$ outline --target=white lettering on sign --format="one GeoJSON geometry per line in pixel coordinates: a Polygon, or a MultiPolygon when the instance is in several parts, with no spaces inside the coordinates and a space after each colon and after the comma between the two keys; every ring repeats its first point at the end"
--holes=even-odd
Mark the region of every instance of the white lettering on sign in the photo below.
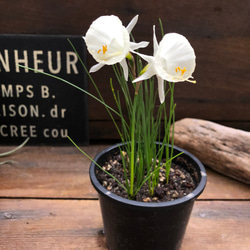
{"type": "MultiPolygon", "coordinates": [[[[25,138],[26,137],[30,137],[34,138],[37,137],[37,130],[35,125],[0,125],[0,136],[5,137],[9,137],[16,138],[21,137],[25,138]]],[[[46,138],[67,138],[68,136],[68,129],[46,128],[43,131],[43,136],[46,138]]]]}
{"type": "Polygon", "coordinates": [[[17,137],[15,138],[22,137],[37,137],[36,126],[32,125],[18,125],[20,126],[14,125],[0,125],[0,135],[4,137],[17,137]]]}
{"type": "Polygon", "coordinates": [[[0,92],[0,96],[4,98],[8,98],[19,97],[23,95],[23,94],[28,98],[33,98],[34,96],[33,87],[34,86],[30,85],[25,86],[18,84],[14,86],[12,84],[8,84],[7,86],[3,84],[1,84],[0,92]]]}
{"type": "Polygon", "coordinates": [[[3,117],[16,117],[17,115],[23,118],[26,117],[39,117],[39,106],[37,105],[31,105],[33,104],[27,105],[22,104],[18,105],[12,104],[8,105],[6,104],[2,104],[0,107],[1,107],[1,111],[0,115],[3,117]]]}
{"type": "MultiPolygon", "coordinates": [[[[54,74],[59,74],[62,69],[62,52],[57,50],[55,54],[50,51],[36,50],[32,51],[32,55],[29,55],[27,50],[18,51],[20,50],[9,51],[5,48],[4,53],[0,52],[0,72],[4,71],[9,72],[13,69],[16,73],[20,73],[20,69],[19,64],[25,66],[24,72],[28,74],[29,70],[27,67],[35,68],[35,70],[44,71],[45,62],[48,62],[48,65],[47,65],[49,73],[54,74]],[[14,59],[14,68],[11,68],[10,61],[10,53],[13,53],[14,59]],[[54,66],[53,62],[56,62],[54,66]]],[[[75,52],[71,51],[65,51],[65,59],[63,63],[65,63],[66,73],[69,74],[79,74],[77,66],[78,58],[75,52]]]]}
{"type": "Polygon", "coordinates": [[[41,97],[44,98],[49,98],[49,90],[48,86],[42,85],[41,88],[41,97]]]}
{"type": "MultiPolygon", "coordinates": [[[[4,58],[0,52],[0,61],[5,71],[6,72],[10,72],[9,59],[8,50],[5,49],[4,52],[4,58]]],[[[1,72],[1,67],[0,70],[1,72]]]]}
{"type": "MultiPolygon", "coordinates": [[[[16,72],[20,72],[20,68],[19,68],[18,64],[21,64],[25,66],[26,67],[28,67],[28,54],[27,50],[24,50],[23,53],[22,58],[19,58],[19,52],[18,50],[14,50],[14,57],[16,72]]],[[[24,69],[27,74],[30,71],[26,68],[24,69]]]]}
{"type": "Polygon", "coordinates": [[[43,51],[39,50],[35,51],[33,51],[34,66],[35,71],[36,70],[40,70],[39,71],[43,72],[44,70],[38,67],[38,65],[43,63],[43,60],[39,59],[38,58],[39,55],[43,55],[43,51]]]}
{"type": "MultiPolygon", "coordinates": [[[[0,143],[16,142],[18,139],[28,137],[34,138],[33,142],[44,143],[55,143],[61,141],[67,141],[68,133],[78,136],[78,129],[82,128],[81,124],[87,122],[88,118],[85,111],[81,119],[76,113],[82,106],[85,110],[87,102],[72,88],[66,84],[60,85],[59,77],[73,83],[80,87],[86,88],[86,73],[80,62],[80,57],[86,60],[86,49],[83,41],[81,37],[71,37],[76,43],[79,56],[70,45],[67,41],[68,37],[47,36],[11,35],[9,36],[3,35],[3,45],[0,49],[0,75],[2,76],[0,86],[0,143]],[[75,119],[77,119],[77,130],[73,124],[75,119]],[[54,79],[45,75],[47,73],[53,75],[54,79]],[[39,72],[47,72],[44,74],[39,74],[39,72]]],[[[88,136],[86,131],[86,136],[80,135],[78,140],[87,140],[88,136]]]]}
{"type": "Polygon", "coordinates": [[[68,130],[66,129],[50,129],[46,128],[45,130],[44,128],[43,134],[45,138],[56,138],[60,137],[63,138],[67,138],[68,134],[68,130]]]}
{"type": "Polygon", "coordinates": [[[49,71],[53,74],[58,74],[61,70],[61,52],[59,51],[56,52],[57,56],[56,58],[57,58],[56,62],[57,62],[56,68],[53,68],[52,61],[52,51],[48,51],[48,65],[49,71]]]}
{"type": "Polygon", "coordinates": [[[71,74],[71,68],[72,68],[74,73],[77,74],[78,74],[78,70],[77,69],[76,64],[78,60],[77,55],[73,52],[66,52],[66,54],[67,70],[66,69],[67,74],[71,74]],[[72,57],[72,61],[71,59],[72,57]]]}
{"type": "Polygon", "coordinates": [[[64,109],[58,110],[58,105],[54,105],[54,106],[50,111],[50,116],[53,118],[65,118],[65,115],[66,109],[62,108],[64,109]]]}

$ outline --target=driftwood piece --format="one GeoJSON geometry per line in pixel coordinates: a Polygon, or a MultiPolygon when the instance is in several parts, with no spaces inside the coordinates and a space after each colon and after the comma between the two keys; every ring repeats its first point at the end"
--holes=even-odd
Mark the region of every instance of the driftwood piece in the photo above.
{"type": "Polygon", "coordinates": [[[182,148],[187,150],[198,158],[199,158],[202,163],[216,171],[245,183],[250,184],[250,132],[243,131],[238,129],[235,129],[220,125],[213,122],[197,119],[186,118],[176,122],[175,127],[174,144],[182,148]]]}

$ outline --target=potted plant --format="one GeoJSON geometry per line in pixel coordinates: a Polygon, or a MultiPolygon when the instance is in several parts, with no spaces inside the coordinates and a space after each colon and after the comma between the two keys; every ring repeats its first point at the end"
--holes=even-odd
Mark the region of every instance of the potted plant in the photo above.
{"type": "MultiPolygon", "coordinates": [[[[108,249],[170,249],[172,250],[180,248],[185,231],[193,206],[194,202],[204,189],[206,182],[206,174],[203,166],[200,161],[188,152],[175,146],[174,147],[174,154],[182,153],[183,159],[188,162],[188,171],[190,171],[197,185],[195,189],[187,195],[177,199],[170,198],[170,201],[158,202],[145,202],[132,200],[118,196],[110,191],[100,183],[96,174],[98,170],[95,161],[100,165],[105,165],[105,163],[110,156],[117,153],[122,145],[118,144],[108,148],[96,156],[90,167],[90,178],[93,185],[98,192],[104,225],[104,231],[108,249]]],[[[182,185],[183,189],[191,183],[185,183],[188,185],[182,185]]],[[[172,194],[176,194],[174,190],[172,194]]],[[[180,164],[183,164],[180,159],[180,164]]]]}
{"type": "MultiPolygon", "coordinates": [[[[98,17],[89,27],[84,39],[89,52],[98,63],[92,66],[89,73],[84,63],[82,65],[86,71],[99,96],[97,97],[69,82],[56,76],[40,72],[63,81],[87,94],[104,105],[112,120],[121,138],[121,142],[105,150],[92,159],[69,137],[73,144],[87,157],[91,160],[90,171],[90,178],[93,185],[99,194],[105,233],[108,248],[112,250],[167,249],[174,250],[180,248],[181,244],[194,202],[204,189],[206,182],[206,173],[204,167],[200,161],[188,152],[174,146],[174,126],[175,116],[174,89],[175,83],[187,81],[195,83],[192,76],[195,68],[195,54],[193,48],[184,36],[174,33],[164,34],[161,22],[162,39],[158,45],[155,32],[155,26],[153,26],[153,39],[154,55],[150,56],[139,53],[137,49],[146,47],[148,42],[136,43],[130,33],[137,22],[138,16],[134,17],[127,27],[124,27],[120,19],[116,15],[98,17]],[[119,91],[114,88],[113,80],[110,79],[111,94],[114,98],[117,107],[113,108],[107,105],[90,73],[100,70],[104,65],[112,65],[118,83],[120,87],[119,91]],[[121,127],[117,124],[115,116],[121,120],[121,127]],[[157,81],[158,92],[155,87],[155,77],[157,81]],[[123,97],[125,101],[125,105],[120,101],[123,97]]],[[[73,44],[69,41],[77,54],[73,44]]]]}
{"type": "Polygon", "coordinates": [[[188,81],[194,83],[192,75],[195,68],[195,54],[193,48],[184,36],[174,33],[164,35],[161,23],[160,24],[163,38],[158,45],[155,33],[155,25],[153,29],[154,56],[150,56],[139,53],[137,49],[146,47],[149,43],[145,42],[136,43],[130,41],[130,33],[138,20],[138,16],[132,19],[128,26],[124,27],[117,16],[101,16],[91,24],[84,38],[88,51],[98,63],[90,69],[90,73],[98,70],[107,65],[112,65],[116,76],[116,80],[120,86],[120,91],[115,91],[112,79],[110,81],[111,90],[118,109],[113,109],[106,104],[93,79],[89,76],[99,95],[98,99],[106,108],[120,136],[122,143],[113,146],[103,151],[91,160],[90,171],[90,178],[92,183],[99,195],[107,245],[109,249],[148,249],[179,249],[182,241],[195,199],[200,195],[206,185],[206,173],[204,167],[200,161],[188,152],[174,146],[173,136],[175,115],[174,86],[176,82],[188,81]],[[119,116],[121,123],[121,128],[117,125],[114,115],[119,116]],[[154,76],[156,76],[159,90],[155,91],[154,76]],[[122,106],[121,98],[125,98],[125,111],[122,106]],[[169,96],[169,104],[166,105],[166,96],[169,96]],[[143,65],[143,60],[147,62],[146,66],[143,65]],[[169,111],[165,110],[168,105],[169,111]]]}

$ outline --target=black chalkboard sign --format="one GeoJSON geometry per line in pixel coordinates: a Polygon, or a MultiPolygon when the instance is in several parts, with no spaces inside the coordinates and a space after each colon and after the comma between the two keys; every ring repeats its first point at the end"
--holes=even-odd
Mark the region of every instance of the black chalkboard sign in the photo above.
{"type": "Polygon", "coordinates": [[[68,40],[69,39],[73,44],[84,63],[86,58],[86,49],[82,37],[76,36],[28,35],[0,35],[0,144],[5,145],[18,144],[25,140],[25,138],[30,137],[29,144],[38,145],[62,145],[70,143],[67,137],[68,135],[77,143],[84,144],[88,144],[88,120],[87,95],[73,87],[61,81],[25,68],[18,67],[18,64],[58,76],[86,90],[87,86],[86,74],[77,56],[68,40]]]}

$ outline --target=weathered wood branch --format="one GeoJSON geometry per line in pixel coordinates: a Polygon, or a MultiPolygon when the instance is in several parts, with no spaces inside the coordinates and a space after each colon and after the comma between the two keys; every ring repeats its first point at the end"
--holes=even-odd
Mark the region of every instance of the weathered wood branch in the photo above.
{"type": "Polygon", "coordinates": [[[238,129],[235,129],[217,124],[216,123],[204,120],[187,118],[176,122],[175,127],[174,144],[182,148],[187,150],[198,158],[199,158],[202,163],[216,171],[245,183],[250,184],[250,132],[243,131],[238,129]]]}

